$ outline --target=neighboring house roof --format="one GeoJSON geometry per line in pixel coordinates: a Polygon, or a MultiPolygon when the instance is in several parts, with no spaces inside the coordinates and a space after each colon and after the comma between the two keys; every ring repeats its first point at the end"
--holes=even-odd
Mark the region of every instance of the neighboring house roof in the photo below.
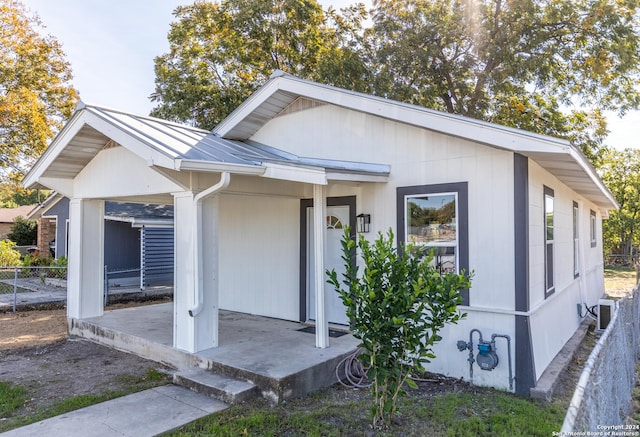
{"type": "Polygon", "coordinates": [[[297,99],[302,97],[315,101],[334,105],[414,126],[484,144],[488,146],[521,154],[532,159],[578,193],[591,200],[605,210],[617,209],[617,202],[600,178],[588,159],[576,148],[569,141],[496,124],[365,94],[354,92],[297,78],[277,70],[267,82],[246,100],[214,129],[214,133],[231,140],[247,140],[264,125],[297,99]]]}
{"type": "Polygon", "coordinates": [[[140,226],[162,226],[164,227],[173,225],[174,211],[173,205],[143,204],[107,201],[105,204],[105,219],[107,220],[131,223],[133,227],[140,226]]]}
{"type": "MultiPolygon", "coordinates": [[[[173,205],[145,204],[123,202],[105,201],[105,220],[128,222],[135,226],[143,225],[152,226],[169,226],[173,224],[174,210],[173,205]]],[[[65,197],[57,192],[53,192],[47,199],[39,205],[35,205],[27,217],[30,219],[37,219],[44,215],[60,201],[65,197]]]]}
{"type": "Polygon", "coordinates": [[[147,161],[151,165],[178,171],[187,170],[252,174],[283,179],[325,184],[328,179],[350,179],[352,175],[359,175],[359,180],[385,181],[390,169],[386,165],[337,161],[316,161],[281,151],[271,147],[251,145],[238,141],[227,140],[207,131],[151,117],[140,116],[102,107],[80,104],[73,116],[25,177],[24,184],[28,187],[36,186],[40,178],[73,179],[102,149],[126,144],[127,148],[147,161]]]}
{"type": "Polygon", "coordinates": [[[30,219],[36,220],[43,216],[46,216],[48,211],[58,203],[64,196],[54,191],[42,202],[34,207],[29,213],[26,217],[30,219]]]}
{"type": "Polygon", "coordinates": [[[13,223],[14,219],[19,216],[23,217],[28,218],[30,212],[35,209],[39,205],[36,204],[32,205],[27,205],[21,206],[14,208],[0,208],[0,223],[13,223]]]}

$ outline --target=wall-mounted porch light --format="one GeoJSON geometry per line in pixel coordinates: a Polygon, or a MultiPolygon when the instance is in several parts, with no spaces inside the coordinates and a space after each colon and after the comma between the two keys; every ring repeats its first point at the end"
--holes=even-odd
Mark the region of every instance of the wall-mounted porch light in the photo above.
{"type": "Polygon", "coordinates": [[[357,220],[357,231],[360,233],[368,233],[370,230],[371,215],[369,214],[360,214],[356,216],[357,220]]]}

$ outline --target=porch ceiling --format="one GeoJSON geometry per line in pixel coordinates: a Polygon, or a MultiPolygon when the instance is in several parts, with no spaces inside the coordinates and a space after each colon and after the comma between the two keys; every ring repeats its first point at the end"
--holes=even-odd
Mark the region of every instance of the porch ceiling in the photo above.
{"type": "Polygon", "coordinates": [[[59,154],[54,165],[49,166],[43,174],[44,177],[49,177],[66,179],[75,177],[95,156],[101,150],[109,146],[111,140],[109,138],[88,125],[84,125],[63,150],[59,154]]]}

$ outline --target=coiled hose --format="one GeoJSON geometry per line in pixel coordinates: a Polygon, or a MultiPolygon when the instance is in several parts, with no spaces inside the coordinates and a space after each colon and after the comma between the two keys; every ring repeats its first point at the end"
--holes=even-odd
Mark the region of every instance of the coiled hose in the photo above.
{"type": "Polygon", "coordinates": [[[367,388],[371,386],[371,382],[368,381],[367,376],[367,368],[358,360],[358,356],[364,351],[361,347],[352,353],[343,358],[336,367],[336,376],[339,382],[345,387],[362,388],[367,388]]]}

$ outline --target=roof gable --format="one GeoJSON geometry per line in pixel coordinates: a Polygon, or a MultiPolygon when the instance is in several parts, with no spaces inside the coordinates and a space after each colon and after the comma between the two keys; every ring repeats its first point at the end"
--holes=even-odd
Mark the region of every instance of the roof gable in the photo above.
{"type": "Polygon", "coordinates": [[[616,201],[586,157],[568,141],[470,118],[342,89],[305,80],[277,71],[268,81],[215,128],[213,132],[226,139],[246,141],[270,120],[284,113],[294,110],[303,110],[304,106],[330,104],[405,124],[460,138],[495,148],[521,154],[532,159],[571,188],[600,206],[604,211],[617,208],[616,201]]]}
{"type": "Polygon", "coordinates": [[[284,153],[276,149],[225,139],[211,132],[151,117],[140,116],[98,106],[81,104],[68,122],[22,181],[28,188],[40,185],[56,190],[67,196],[72,196],[73,188],[72,182],[100,152],[120,146],[137,156],[150,167],[164,173],[164,168],[172,171],[219,172],[258,175],[272,178],[304,182],[326,184],[328,179],[384,180],[390,170],[383,166],[368,166],[363,163],[320,162],[284,153]]]}

